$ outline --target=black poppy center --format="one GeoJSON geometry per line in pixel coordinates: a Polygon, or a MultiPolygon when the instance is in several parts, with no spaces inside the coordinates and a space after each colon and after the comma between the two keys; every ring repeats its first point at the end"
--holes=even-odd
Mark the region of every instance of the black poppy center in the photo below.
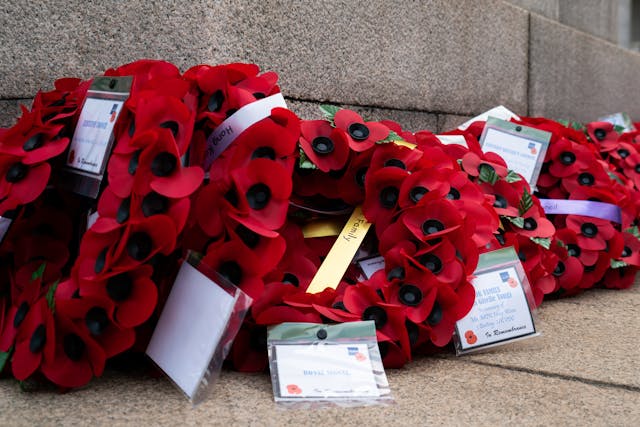
{"type": "Polygon", "coordinates": [[[126,246],[128,254],[134,259],[138,261],[142,261],[150,255],[153,246],[153,242],[151,238],[147,233],[143,232],[135,232],[130,236],[126,246]]]}
{"type": "Polygon", "coordinates": [[[622,251],[621,257],[628,257],[632,255],[632,250],[628,246],[624,246],[623,253],[622,251]]]}
{"type": "Polygon", "coordinates": [[[461,196],[460,192],[455,188],[451,187],[449,192],[446,197],[447,199],[452,200],[459,200],[461,196]]]}
{"type": "Polygon", "coordinates": [[[622,158],[625,158],[629,156],[630,152],[626,149],[621,149],[617,150],[618,155],[622,158]]]}
{"type": "Polygon", "coordinates": [[[426,188],[422,186],[417,186],[415,187],[414,187],[410,190],[409,195],[410,199],[415,203],[419,202],[422,198],[429,190],[426,188]]]}
{"type": "Polygon", "coordinates": [[[209,99],[207,107],[210,112],[218,112],[221,108],[223,104],[225,98],[223,92],[220,90],[218,90],[212,94],[209,99]]]}
{"type": "Polygon", "coordinates": [[[233,261],[226,261],[221,264],[217,272],[232,283],[237,286],[241,283],[242,279],[242,270],[240,266],[237,262],[233,261]]]}
{"type": "Polygon", "coordinates": [[[13,320],[13,324],[14,328],[18,328],[24,320],[30,308],[27,302],[22,302],[22,303],[17,310],[13,320]]]}
{"type": "Polygon", "coordinates": [[[139,163],[140,150],[135,152],[134,152],[130,160],[128,167],[128,172],[130,175],[134,175],[136,173],[139,163]]]}
{"type": "Polygon", "coordinates": [[[172,133],[175,139],[175,137],[177,137],[179,130],[179,124],[175,121],[169,120],[171,121],[166,121],[160,124],[159,127],[162,128],[169,129],[172,133]]]}
{"type": "Polygon", "coordinates": [[[365,177],[368,169],[367,167],[363,167],[359,169],[358,170],[355,175],[355,180],[357,184],[361,187],[364,187],[365,183],[365,177]]]}
{"type": "Polygon", "coordinates": [[[556,266],[552,274],[556,277],[559,277],[565,273],[566,269],[566,265],[561,261],[559,261],[556,266]]]}
{"type": "Polygon", "coordinates": [[[121,224],[125,222],[129,219],[130,213],[130,203],[131,199],[128,197],[124,199],[123,199],[118,208],[116,215],[116,219],[119,224],[121,224]]]}
{"type": "Polygon", "coordinates": [[[420,334],[418,326],[412,322],[407,319],[405,322],[405,325],[407,332],[410,344],[413,346],[417,343],[420,336],[420,334]]]}
{"type": "Polygon", "coordinates": [[[232,206],[237,207],[238,205],[238,196],[236,192],[233,188],[231,188],[225,193],[224,197],[232,206]]]}
{"type": "Polygon", "coordinates": [[[82,339],[78,335],[71,333],[64,336],[63,341],[63,348],[66,355],[70,360],[75,361],[79,361],[82,357],[85,351],[86,345],[82,339]]]}
{"type": "Polygon", "coordinates": [[[606,132],[604,129],[598,128],[597,127],[594,132],[595,137],[600,141],[604,140],[606,136],[606,132]]]}
{"type": "Polygon", "coordinates": [[[593,175],[587,172],[582,172],[578,177],[578,181],[580,185],[586,186],[590,186],[594,184],[595,183],[595,179],[593,175]]]}
{"type": "Polygon", "coordinates": [[[109,319],[106,311],[101,307],[92,307],[86,314],[85,319],[85,323],[90,333],[95,336],[101,335],[109,325],[109,319]]]}
{"type": "Polygon", "coordinates": [[[268,335],[265,327],[259,327],[253,329],[250,334],[249,340],[250,348],[255,351],[262,353],[266,352],[268,335]]]}
{"type": "Polygon", "coordinates": [[[435,301],[433,305],[432,309],[428,317],[427,316],[427,321],[430,326],[435,326],[439,324],[442,320],[443,318],[443,311],[441,305],[437,302],[439,301],[435,301]]]}
{"type": "Polygon", "coordinates": [[[384,166],[387,167],[396,167],[405,170],[407,169],[405,163],[398,159],[394,158],[385,161],[384,166]]]}
{"type": "Polygon", "coordinates": [[[157,193],[157,192],[152,191],[143,198],[142,205],[142,210],[145,217],[147,217],[158,214],[162,214],[168,211],[169,207],[169,199],[166,197],[157,193]]]}
{"type": "Polygon", "coordinates": [[[435,219],[429,219],[422,223],[421,229],[424,235],[428,235],[437,233],[444,230],[445,228],[444,224],[441,222],[435,219]]]}
{"type": "Polygon", "coordinates": [[[636,173],[640,173],[640,164],[636,164],[635,168],[634,169],[636,173]]]}
{"type": "Polygon", "coordinates": [[[331,154],[334,150],[334,145],[333,141],[329,138],[324,136],[320,136],[315,138],[314,138],[311,144],[313,150],[316,154],[323,155],[331,154]]]}
{"type": "Polygon", "coordinates": [[[581,224],[581,233],[586,237],[592,238],[596,236],[598,232],[598,229],[596,225],[592,223],[588,222],[581,224]]]}
{"type": "Polygon", "coordinates": [[[116,276],[109,278],[107,282],[106,289],[108,295],[113,301],[120,302],[126,300],[131,295],[133,288],[133,282],[130,276],[125,273],[123,273],[116,276]]]}
{"type": "Polygon", "coordinates": [[[382,207],[389,209],[393,208],[396,204],[399,196],[399,190],[395,187],[390,186],[382,189],[380,193],[379,198],[382,207]]]}
{"type": "Polygon", "coordinates": [[[398,296],[401,303],[408,306],[415,306],[419,305],[423,298],[422,291],[417,287],[413,285],[407,284],[400,287],[398,296]]]}
{"type": "Polygon", "coordinates": [[[6,181],[12,183],[16,183],[22,180],[26,177],[29,170],[28,166],[27,166],[20,162],[16,162],[8,170],[6,174],[6,181]]]}
{"type": "Polygon", "coordinates": [[[128,129],[128,133],[129,137],[133,137],[133,136],[135,133],[135,129],[136,129],[134,120],[131,120],[128,129]]]}
{"type": "Polygon", "coordinates": [[[297,276],[292,273],[286,272],[283,276],[282,282],[288,284],[290,284],[296,287],[300,286],[299,285],[299,280],[297,276]]]}
{"type": "Polygon", "coordinates": [[[177,158],[172,154],[168,152],[161,152],[152,160],[151,169],[152,173],[156,176],[161,177],[167,177],[173,173],[177,166],[177,158]]]}
{"type": "Polygon", "coordinates": [[[441,272],[443,267],[443,263],[439,257],[433,254],[429,253],[430,254],[425,254],[420,257],[419,261],[421,265],[422,265],[433,273],[437,274],[441,272]]]}
{"type": "Polygon", "coordinates": [[[493,204],[494,207],[497,208],[503,209],[507,208],[508,204],[506,198],[501,195],[497,194],[495,196],[495,200],[493,204]]]}
{"type": "Polygon", "coordinates": [[[23,145],[23,150],[27,152],[34,150],[41,147],[43,144],[43,136],[41,133],[37,133],[29,138],[23,145]]]}
{"type": "Polygon", "coordinates": [[[255,210],[259,210],[265,208],[269,202],[271,195],[271,190],[265,183],[259,183],[255,184],[248,189],[246,193],[246,198],[248,203],[251,208],[255,210]]]}
{"type": "Polygon", "coordinates": [[[576,157],[574,153],[565,151],[561,153],[560,158],[560,162],[564,165],[569,165],[573,164],[576,160],[576,157]]]}
{"type": "Polygon", "coordinates": [[[359,141],[363,141],[367,139],[370,133],[369,129],[365,124],[361,123],[352,123],[348,128],[348,132],[352,139],[359,141]]]}
{"type": "Polygon", "coordinates": [[[109,247],[105,247],[98,255],[96,258],[95,264],[94,265],[94,269],[95,273],[99,273],[104,269],[106,262],[106,258],[109,247]]]}
{"type": "Polygon", "coordinates": [[[569,255],[575,257],[579,257],[581,253],[581,250],[579,246],[575,244],[571,244],[567,245],[567,250],[569,255]]]}
{"type": "Polygon", "coordinates": [[[387,314],[383,308],[376,306],[370,306],[363,311],[362,320],[373,320],[375,324],[376,329],[380,329],[386,324],[387,320],[387,314]]]}
{"type": "Polygon", "coordinates": [[[535,219],[533,218],[527,218],[524,220],[524,224],[523,227],[525,230],[532,231],[537,229],[538,225],[535,219]]]}
{"type": "Polygon", "coordinates": [[[46,341],[46,328],[44,324],[39,324],[32,334],[30,341],[29,346],[30,351],[34,354],[40,352],[44,348],[46,341]]]}
{"type": "Polygon", "coordinates": [[[276,156],[275,150],[271,147],[267,146],[262,146],[253,151],[251,158],[254,159],[260,158],[264,158],[272,160],[275,160],[276,156]]]}
{"type": "Polygon", "coordinates": [[[390,281],[397,279],[398,280],[404,280],[405,276],[405,271],[403,267],[396,267],[392,269],[387,273],[387,280],[390,281]]]}
{"type": "Polygon", "coordinates": [[[240,224],[235,228],[235,232],[245,245],[252,249],[258,245],[260,241],[260,235],[251,230],[245,226],[240,224]]]}

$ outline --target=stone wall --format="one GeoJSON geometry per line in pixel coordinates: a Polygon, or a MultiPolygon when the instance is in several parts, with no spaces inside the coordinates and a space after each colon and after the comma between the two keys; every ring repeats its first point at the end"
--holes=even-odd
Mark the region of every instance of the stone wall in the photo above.
{"type": "Polygon", "coordinates": [[[456,126],[467,118],[501,103],[518,113],[581,120],[595,119],[598,115],[623,110],[640,120],[640,55],[612,45],[604,34],[591,35],[584,31],[596,26],[563,20],[562,16],[574,16],[578,2],[598,7],[606,1],[482,0],[426,0],[418,2],[374,0],[264,1],[127,1],[106,0],[94,3],[77,0],[52,0],[45,2],[6,2],[0,9],[0,125],[10,125],[17,114],[19,102],[27,102],[39,88],[50,89],[55,78],[65,76],[91,77],[111,67],[142,58],[167,59],[184,70],[195,64],[249,61],[280,74],[282,91],[290,100],[294,111],[306,118],[319,117],[314,104],[325,102],[351,106],[373,118],[394,118],[410,129],[442,130],[456,126]]]}

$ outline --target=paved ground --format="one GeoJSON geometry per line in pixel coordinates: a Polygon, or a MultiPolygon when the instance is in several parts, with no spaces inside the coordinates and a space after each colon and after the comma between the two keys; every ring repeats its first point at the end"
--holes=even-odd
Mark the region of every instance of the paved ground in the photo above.
{"type": "Polygon", "coordinates": [[[273,402],[268,374],[251,375],[224,371],[214,396],[194,409],[165,378],[155,379],[112,372],[94,381],[85,389],[62,395],[51,391],[21,392],[17,384],[8,380],[0,381],[0,425],[183,425],[355,425],[360,426],[389,425],[586,425],[640,426],[640,321],[640,287],[637,283],[633,289],[625,291],[595,290],[571,299],[545,302],[538,314],[538,324],[543,336],[496,349],[492,352],[458,358],[453,355],[418,359],[404,369],[387,371],[396,404],[385,407],[296,411],[278,409],[273,402]]]}

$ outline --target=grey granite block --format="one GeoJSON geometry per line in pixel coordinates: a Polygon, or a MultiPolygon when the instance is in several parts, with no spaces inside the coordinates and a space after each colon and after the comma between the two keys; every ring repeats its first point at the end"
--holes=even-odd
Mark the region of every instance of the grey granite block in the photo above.
{"type": "Polygon", "coordinates": [[[558,20],[560,13],[560,8],[559,4],[562,3],[561,0],[507,0],[508,2],[526,9],[532,12],[537,13],[552,19],[558,20]]]}
{"type": "Polygon", "coordinates": [[[5,127],[9,127],[13,125],[21,114],[21,111],[19,105],[22,104],[28,107],[32,104],[30,99],[19,99],[17,100],[0,100],[0,128],[5,127]]]}
{"type": "Polygon", "coordinates": [[[530,85],[529,94],[530,99],[529,114],[535,116],[546,116],[552,118],[563,118],[581,121],[591,121],[608,113],[627,111],[635,121],[640,118],[640,81],[637,74],[640,69],[640,54],[616,46],[597,38],[537,15],[531,15],[530,85]]]}
{"type": "Polygon", "coordinates": [[[618,41],[618,0],[563,0],[559,2],[559,20],[560,22],[588,33],[615,43],[618,41]]]}

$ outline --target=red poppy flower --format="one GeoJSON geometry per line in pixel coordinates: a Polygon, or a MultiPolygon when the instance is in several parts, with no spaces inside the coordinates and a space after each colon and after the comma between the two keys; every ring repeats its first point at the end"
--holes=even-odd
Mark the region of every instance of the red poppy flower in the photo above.
{"type": "Polygon", "coordinates": [[[215,247],[210,246],[202,262],[210,267],[232,283],[237,286],[250,296],[254,301],[259,299],[264,289],[264,284],[262,278],[266,272],[266,263],[261,262],[253,252],[238,240],[232,240],[215,247]]]}
{"type": "Polygon", "coordinates": [[[399,201],[399,207],[403,209],[420,203],[424,196],[429,192],[429,196],[424,201],[447,197],[450,192],[450,186],[448,179],[451,175],[451,170],[425,169],[421,169],[412,173],[403,180],[400,188],[399,201]]]}
{"type": "Polygon", "coordinates": [[[365,198],[363,206],[363,212],[367,220],[372,223],[387,224],[391,217],[396,211],[400,197],[400,189],[405,178],[409,176],[409,172],[403,169],[395,167],[383,167],[372,174],[367,171],[367,178],[365,182],[366,189],[365,198]]]}
{"type": "Polygon", "coordinates": [[[573,256],[570,256],[565,246],[561,246],[555,242],[551,245],[551,250],[557,255],[558,259],[555,267],[552,272],[552,276],[556,279],[556,286],[554,291],[561,289],[569,290],[575,288],[581,281],[583,273],[583,266],[579,259],[573,256]]]}
{"type": "Polygon", "coordinates": [[[554,176],[562,178],[573,175],[585,169],[587,169],[590,161],[593,157],[593,153],[588,149],[567,139],[562,138],[550,146],[545,160],[551,161],[548,171],[554,176]]]}
{"type": "Polygon", "coordinates": [[[14,248],[14,262],[17,267],[15,274],[16,281],[20,283],[26,283],[30,280],[33,273],[45,262],[46,266],[43,275],[43,280],[48,283],[60,278],[62,270],[69,258],[68,243],[46,235],[26,235],[17,241],[14,248]]]}
{"type": "Polygon", "coordinates": [[[109,318],[123,329],[135,327],[145,322],[151,315],[155,309],[158,297],[157,285],[150,279],[153,269],[150,265],[143,265],[138,268],[116,274],[100,281],[80,281],[80,296],[102,300],[109,299],[115,306],[115,313],[109,318]]]}
{"type": "Polygon", "coordinates": [[[12,371],[15,378],[21,381],[23,381],[30,377],[40,366],[43,360],[52,360],[54,356],[55,344],[54,318],[45,298],[40,298],[33,306],[27,315],[16,337],[15,348],[12,359],[12,371]]]}
{"type": "Polygon", "coordinates": [[[178,77],[180,73],[179,69],[174,65],[166,61],[147,59],[143,59],[132,62],[113,69],[109,69],[105,72],[105,76],[136,76],[132,84],[131,92],[134,93],[147,86],[148,82],[161,77],[178,77]]]}
{"type": "Polygon", "coordinates": [[[580,172],[563,178],[561,184],[564,189],[570,194],[577,189],[581,187],[608,187],[610,184],[610,179],[607,173],[600,163],[594,158],[593,158],[586,169],[584,169],[580,172]]]}
{"type": "Polygon", "coordinates": [[[597,283],[603,278],[606,272],[610,267],[610,262],[611,258],[607,252],[597,252],[597,261],[593,264],[585,264],[584,267],[583,278],[579,286],[584,289],[593,287],[597,283]]]}
{"type": "Polygon", "coordinates": [[[631,180],[632,180],[636,189],[640,189],[640,153],[632,153],[624,159],[624,163],[622,165],[624,175],[631,180]]]}
{"type": "Polygon", "coordinates": [[[336,127],[346,131],[350,148],[354,151],[359,152],[364,151],[374,146],[376,142],[383,140],[389,135],[389,129],[382,124],[375,122],[365,122],[360,115],[353,111],[346,109],[342,109],[335,114],[334,120],[336,127]]]}
{"type": "Polygon", "coordinates": [[[606,141],[615,140],[618,138],[618,135],[614,128],[614,125],[608,122],[592,122],[587,124],[587,133],[593,142],[598,143],[602,143],[606,141]]]}
{"type": "Polygon", "coordinates": [[[348,163],[348,167],[344,174],[337,183],[336,188],[332,188],[336,195],[350,205],[357,205],[363,203],[365,192],[365,184],[373,149],[367,151],[358,153],[354,152],[351,153],[351,159],[348,163]]]}
{"type": "Polygon", "coordinates": [[[107,358],[112,357],[132,347],[135,340],[135,331],[130,328],[121,328],[115,324],[114,315],[116,304],[111,300],[106,298],[92,297],[85,296],[81,298],[56,301],[56,312],[68,317],[88,335],[92,337],[103,349],[107,358]]]}
{"type": "Polygon", "coordinates": [[[35,112],[29,112],[25,110],[21,118],[16,125],[6,130],[0,138],[0,153],[20,157],[22,162],[26,165],[32,165],[44,162],[63,153],[69,144],[69,138],[59,136],[65,125],[45,125],[40,122],[39,118],[35,112]]]}
{"type": "Polygon", "coordinates": [[[99,344],[92,339],[88,333],[65,316],[57,312],[55,319],[55,351],[54,356],[51,360],[44,359],[41,368],[42,373],[55,384],[62,387],[79,387],[88,383],[93,376],[101,376],[105,366],[106,356],[99,344]]]}
{"type": "Polygon", "coordinates": [[[253,160],[244,168],[235,169],[231,172],[236,188],[235,198],[237,202],[238,210],[246,215],[230,212],[230,216],[247,227],[259,233],[264,229],[273,230],[280,228],[285,223],[289,200],[292,190],[292,183],[290,175],[285,168],[276,162],[262,158],[253,160]]]}
{"type": "Polygon", "coordinates": [[[252,322],[245,320],[243,326],[238,332],[231,348],[229,358],[234,368],[241,372],[260,372],[268,368],[267,345],[267,335],[266,326],[260,325],[256,325],[252,322]]]}
{"type": "Polygon", "coordinates": [[[253,304],[252,309],[252,315],[257,324],[270,325],[288,322],[322,323],[322,319],[318,313],[310,307],[296,307],[284,304],[284,299],[287,295],[299,292],[299,290],[289,284],[280,282],[274,282],[265,286],[265,290],[260,299],[253,304]]]}
{"type": "MultiPolygon", "coordinates": [[[[431,272],[427,271],[417,271],[412,268],[402,280],[396,280],[385,288],[385,295],[389,303],[403,307],[406,317],[411,321],[417,323],[421,323],[425,321],[433,309],[437,294],[437,288],[436,284],[437,280],[431,272]]],[[[381,281],[386,277],[386,273],[381,270],[373,274],[382,276],[381,281]]]]}
{"type": "Polygon", "coordinates": [[[424,242],[437,242],[437,239],[451,233],[457,232],[463,225],[463,218],[450,200],[434,200],[429,202],[431,203],[418,205],[412,208],[407,208],[401,215],[399,219],[416,238],[424,242]]]}
{"type": "Polygon", "coordinates": [[[374,149],[369,168],[369,172],[373,173],[384,167],[395,167],[409,171],[414,171],[418,166],[423,156],[423,152],[418,149],[414,149],[394,143],[390,143],[386,144],[382,144],[374,149]]]}
{"type": "Polygon", "coordinates": [[[43,292],[41,285],[42,281],[39,279],[24,284],[18,289],[14,284],[12,287],[12,304],[4,314],[3,330],[0,330],[0,351],[5,352],[9,350],[14,343],[15,338],[21,328],[22,328],[29,311],[33,308],[43,292]]]}
{"type": "Polygon", "coordinates": [[[456,248],[450,241],[445,240],[432,246],[427,247],[416,252],[412,256],[415,265],[425,271],[427,270],[434,274],[438,281],[449,284],[455,287],[465,276],[465,270],[462,262],[457,257],[456,248]]]}
{"type": "Polygon", "coordinates": [[[28,165],[22,162],[23,158],[7,155],[0,158],[0,212],[4,212],[15,209],[19,206],[29,203],[36,199],[44,190],[48,182],[51,171],[51,166],[47,162],[34,165],[28,165]]]}
{"type": "Polygon", "coordinates": [[[626,263],[633,266],[640,267],[640,240],[632,234],[628,232],[623,232],[622,234],[624,242],[624,246],[621,255],[620,259],[626,263]]]}
{"type": "Polygon", "coordinates": [[[623,268],[611,269],[607,270],[607,271],[601,282],[603,283],[606,288],[617,289],[627,289],[634,285],[636,281],[638,271],[640,270],[637,266],[628,266],[623,268]]]}
{"type": "Polygon", "coordinates": [[[129,270],[137,266],[150,260],[154,255],[159,254],[167,255],[175,249],[177,234],[172,220],[166,215],[158,214],[133,222],[129,222],[119,242],[118,248],[114,252],[114,259],[115,261],[111,267],[115,271],[119,272],[129,270]]]}
{"type": "Polygon", "coordinates": [[[507,166],[503,159],[498,155],[492,152],[485,153],[481,156],[473,152],[467,152],[462,159],[462,168],[467,174],[474,177],[478,177],[483,170],[487,170],[495,173],[499,178],[505,178],[508,172],[507,166]]]}
{"type": "Polygon", "coordinates": [[[593,265],[597,262],[598,256],[598,251],[590,250],[581,248],[578,242],[578,236],[576,232],[567,228],[557,229],[556,238],[566,245],[569,257],[570,255],[579,259],[583,265],[593,265]]]}
{"type": "Polygon", "coordinates": [[[609,221],[593,217],[588,217],[576,215],[568,215],[566,219],[567,227],[576,233],[577,239],[577,244],[583,249],[593,251],[599,251],[607,248],[607,241],[613,237],[616,231],[609,221]]]}
{"type": "Polygon", "coordinates": [[[349,156],[349,150],[348,139],[344,131],[334,128],[327,122],[323,120],[317,120],[313,121],[301,121],[300,125],[301,131],[300,146],[313,164],[317,166],[319,170],[325,172],[342,169],[345,165],[349,156]]]}
{"type": "Polygon", "coordinates": [[[261,235],[255,232],[241,224],[235,224],[235,227],[229,228],[229,233],[232,239],[240,241],[259,258],[266,271],[273,271],[283,258],[286,248],[286,243],[284,238],[277,234],[274,237],[261,235]]]}

